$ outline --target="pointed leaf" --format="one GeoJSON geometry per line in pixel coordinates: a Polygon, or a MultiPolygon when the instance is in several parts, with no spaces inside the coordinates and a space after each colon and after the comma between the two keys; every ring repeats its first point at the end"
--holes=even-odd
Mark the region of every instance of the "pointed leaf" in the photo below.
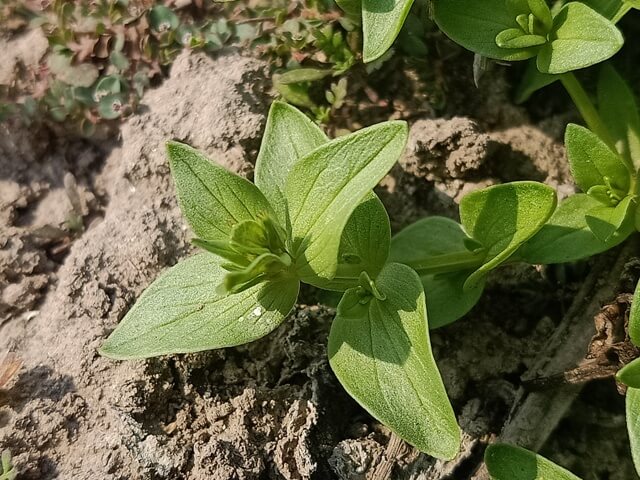
{"type": "Polygon", "coordinates": [[[546,185],[534,182],[515,182],[495,186],[473,192],[465,196],[460,203],[460,212],[461,222],[466,232],[485,247],[487,253],[484,264],[471,275],[465,284],[465,288],[472,288],[478,285],[479,279],[505,261],[524,243],[539,231],[555,210],[557,200],[555,191],[546,185]]]}
{"type": "Polygon", "coordinates": [[[424,292],[417,274],[407,266],[391,263],[384,268],[376,282],[377,289],[386,296],[386,300],[371,299],[367,304],[362,304],[357,289],[348,290],[340,303],[329,337],[329,355],[331,367],[344,387],[365,409],[399,436],[425,453],[440,458],[452,459],[457,453],[460,445],[460,431],[431,351],[426,314],[424,292]]]}
{"type": "Polygon", "coordinates": [[[505,0],[433,0],[434,16],[435,21],[441,30],[454,41],[470,51],[489,58],[509,61],[524,60],[534,57],[537,53],[540,47],[520,48],[522,49],[501,48],[496,43],[497,36],[504,30],[515,28],[519,28],[516,18],[517,13],[530,13],[526,2],[515,4],[518,9],[525,8],[525,11],[516,10],[517,12],[505,7],[505,0]]]}
{"type": "Polygon", "coordinates": [[[640,388],[640,358],[636,358],[636,359],[627,364],[617,372],[616,376],[617,380],[621,382],[629,387],[634,388],[640,388]]]}
{"type": "Polygon", "coordinates": [[[230,237],[233,226],[245,220],[257,220],[260,216],[275,215],[270,205],[258,188],[250,182],[209,161],[203,154],[189,146],[176,142],[168,142],[167,149],[181,209],[191,227],[197,236],[206,241],[226,240],[230,237]]]}
{"type": "Polygon", "coordinates": [[[100,353],[111,358],[120,359],[144,358],[168,354],[193,352],[239,345],[259,339],[272,331],[281,324],[295,303],[299,285],[297,279],[287,278],[277,281],[264,282],[237,294],[220,295],[215,291],[227,272],[220,265],[220,258],[210,253],[200,253],[181,262],[165,272],[148,287],[101,348],[100,353]]]}
{"type": "Polygon", "coordinates": [[[569,197],[561,202],[557,209],[542,229],[520,248],[515,256],[528,263],[535,264],[552,264],[570,262],[589,257],[605,251],[622,242],[631,232],[633,227],[629,230],[611,238],[608,243],[601,241],[593,234],[586,221],[587,212],[602,205],[597,200],[585,194],[578,194],[569,197]]]}
{"type": "Polygon", "coordinates": [[[570,2],[563,7],[554,19],[554,26],[549,36],[550,42],[541,49],[537,59],[537,65],[539,70],[544,73],[558,74],[588,67],[606,60],[614,55],[625,44],[621,33],[613,23],[589,7],[579,2],[570,2]]]}
{"type": "Polygon", "coordinates": [[[635,95],[627,84],[611,65],[606,64],[601,68],[598,86],[598,105],[600,114],[604,123],[608,128],[615,142],[618,151],[629,166],[633,166],[636,171],[640,166],[640,115],[635,95]]]}
{"type": "Polygon", "coordinates": [[[399,33],[413,3],[413,0],[362,0],[362,17],[364,42],[363,49],[363,58],[366,63],[376,60],[384,54],[392,45],[399,33]]]}
{"type": "Polygon", "coordinates": [[[569,124],[566,129],[565,140],[566,148],[572,174],[577,185],[586,193],[592,186],[608,184],[604,177],[607,177],[612,185],[626,193],[629,188],[630,174],[619,155],[614,152],[595,134],[586,128],[575,124],[569,124]]]}
{"type": "Polygon", "coordinates": [[[403,122],[386,122],[334,140],[318,148],[302,159],[294,166],[287,180],[286,189],[294,243],[293,251],[298,273],[303,281],[313,284],[318,278],[330,280],[336,275],[341,234],[347,222],[361,200],[386,174],[399,158],[407,142],[407,125],[403,122]]]}
{"type": "Polygon", "coordinates": [[[547,459],[528,450],[518,447],[506,444],[497,443],[488,446],[485,452],[485,462],[490,475],[493,480],[581,480],[577,476],[547,459]]]}
{"type": "Polygon", "coordinates": [[[634,216],[633,214],[636,208],[636,203],[630,195],[624,199],[616,207],[611,207],[600,205],[587,212],[586,219],[587,224],[595,236],[604,243],[610,242],[615,235],[626,235],[633,223],[634,216]]]}
{"type": "Polygon", "coordinates": [[[640,347],[640,282],[638,282],[635,289],[629,315],[629,324],[628,328],[630,337],[633,344],[640,347]]]}
{"type": "Polygon", "coordinates": [[[626,420],[629,437],[632,456],[637,473],[640,475],[640,389],[632,388],[628,388],[626,395],[626,420]]]}
{"type": "Polygon", "coordinates": [[[346,225],[342,233],[338,255],[338,264],[336,274],[332,280],[316,279],[315,285],[324,289],[344,292],[348,289],[358,285],[361,272],[367,272],[371,278],[375,278],[381,270],[387,260],[391,238],[391,233],[388,215],[382,203],[374,193],[370,192],[354,211],[346,225]]]}

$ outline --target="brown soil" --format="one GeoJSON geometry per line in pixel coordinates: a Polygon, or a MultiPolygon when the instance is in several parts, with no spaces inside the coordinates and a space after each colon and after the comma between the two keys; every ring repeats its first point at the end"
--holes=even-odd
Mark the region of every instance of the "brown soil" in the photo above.
{"type": "MultiPolygon", "coordinates": [[[[391,448],[391,435],[345,394],[329,369],[324,349],[333,311],[328,307],[299,305],[284,326],[257,343],[237,348],[133,362],[117,362],[100,357],[96,350],[148,284],[163,270],[191,253],[190,234],[177,207],[162,144],[174,138],[196,146],[233,171],[250,177],[270,100],[267,65],[229,51],[216,59],[183,53],[172,67],[168,80],[144,97],[142,111],[124,123],[119,141],[97,145],[79,140],[63,140],[44,131],[12,124],[0,130],[0,352],[13,348],[26,362],[16,379],[0,397],[0,449],[10,448],[22,479],[380,479],[383,470],[392,469],[391,479],[470,479],[481,462],[483,445],[499,433],[520,385],[520,375],[529,367],[558,324],[584,273],[580,272],[563,284],[553,283],[531,267],[513,266],[492,277],[482,301],[465,319],[432,335],[435,354],[464,434],[463,449],[454,462],[438,462],[403,444],[391,448]],[[84,231],[71,234],[61,230],[72,209],[62,180],[68,170],[75,176],[84,211],[84,231]]],[[[478,94],[486,100],[472,106],[473,118],[459,116],[454,98],[448,118],[423,117],[412,122],[410,143],[405,158],[378,187],[396,230],[426,214],[455,215],[457,201],[469,190],[500,181],[535,179],[557,186],[563,195],[572,192],[557,124],[532,125],[525,111],[507,102],[507,83],[500,77],[478,94]]],[[[581,433],[573,450],[553,439],[556,455],[567,465],[589,464],[591,453],[622,431],[619,406],[597,426],[611,421],[611,430],[599,431],[600,439],[581,433]]],[[[623,439],[607,449],[620,455],[594,478],[624,479],[631,470],[623,439]]],[[[573,429],[574,411],[561,428],[573,429]]],[[[306,291],[307,301],[316,294],[306,291]]]]}

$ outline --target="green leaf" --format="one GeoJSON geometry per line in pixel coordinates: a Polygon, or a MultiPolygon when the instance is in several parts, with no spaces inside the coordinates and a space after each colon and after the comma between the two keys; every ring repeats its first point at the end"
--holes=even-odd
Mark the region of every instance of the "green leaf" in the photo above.
{"type": "Polygon", "coordinates": [[[409,443],[425,453],[440,458],[451,459],[458,453],[460,442],[460,431],[431,351],[428,330],[424,292],[417,274],[407,266],[390,262],[381,272],[376,282],[377,289],[387,298],[380,301],[374,297],[364,298],[358,288],[347,291],[340,303],[329,336],[329,351],[330,365],[344,388],[372,415],[409,443]]]}
{"type": "Polygon", "coordinates": [[[338,255],[338,264],[336,274],[331,280],[317,279],[314,284],[320,288],[344,292],[348,289],[358,285],[361,272],[367,272],[371,278],[375,278],[379,273],[387,260],[391,238],[391,233],[388,215],[382,203],[374,193],[370,192],[354,211],[343,230],[338,255]]]}
{"type": "Polygon", "coordinates": [[[580,0],[585,4],[609,20],[613,19],[616,14],[624,2],[623,0],[580,0]]]}
{"type": "Polygon", "coordinates": [[[528,450],[518,447],[506,444],[497,443],[488,446],[485,452],[485,462],[490,475],[493,480],[581,480],[577,476],[547,459],[528,450]]]}
{"type": "Polygon", "coordinates": [[[620,236],[615,236],[608,242],[601,241],[593,234],[586,221],[587,212],[602,205],[599,201],[585,194],[578,194],[569,197],[561,202],[557,209],[542,229],[520,248],[516,255],[519,259],[532,264],[550,264],[570,262],[586,258],[605,251],[622,242],[631,233],[633,228],[626,232],[620,232],[620,236]]]}
{"type": "Polygon", "coordinates": [[[617,380],[621,382],[629,387],[634,388],[640,388],[640,358],[636,358],[636,359],[627,364],[617,372],[616,376],[617,380]]]}
{"type": "Polygon", "coordinates": [[[287,85],[296,83],[317,81],[333,74],[332,70],[311,68],[297,68],[278,75],[278,81],[280,84],[287,85]]]}
{"type": "Polygon", "coordinates": [[[151,27],[154,31],[162,33],[167,31],[174,30],[179,26],[180,21],[176,14],[169,8],[163,5],[155,5],[149,12],[149,22],[151,27]]]}
{"type": "Polygon", "coordinates": [[[626,395],[626,420],[629,437],[632,456],[635,467],[640,476],[640,389],[628,388],[626,395]]]}
{"type": "Polygon", "coordinates": [[[495,186],[473,192],[465,196],[460,203],[460,212],[461,222],[467,234],[482,244],[486,250],[486,257],[483,265],[470,276],[465,284],[465,289],[476,287],[482,277],[505,261],[524,243],[539,231],[555,210],[557,200],[555,191],[551,187],[535,182],[515,182],[495,186]]]}
{"type": "Polygon", "coordinates": [[[640,115],[637,102],[634,94],[628,85],[611,65],[605,63],[600,72],[598,87],[598,102],[599,112],[604,123],[608,128],[614,140],[616,148],[629,167],[634,166],[634,170],[640,169],[640,115]]]}
{"type": "Polygon", "coordinates": [[[634,214],[636,207],[636,202],[632,196],[629,196],[624,199],[616,206],[612,207],[600,205],[587,212],[586,219],[587,224],[596,237],[605,243],[610,241],[615,235],[626,236],[628,231],[633,227],[634,214]]]}
{"type": "Polygon", "coordinates": [[[635,289],[629,315],[629,324],[628,328],[630,337],[633,344],[640,347],[640,282],[638,282],[635,289]]]}
{"type": "Polygon", "coordinates": [[[347,14],[351,16],[360,17],[362,12],[362,0],[336,0],[336,2],[341,9],[347,14]]]}
{"type": "Polygon", "coordinates": [[[288,225],[287,205],[284,191],[287,177],[295,163],[316,148],[329,141],[321,129],[299,110],[283,102],[274,102],[271,106],[255,167],[255,183],[275,210],[276,214],[282,225],[288,225]]]}
{"type": "Polygon", "coordinates": [[[270,205],[258,188],[247,180],[232,173],[208,160],[203,154],[189,146],[176,142],[167,142],[168,155],[181,209],[191,227],[197,236],[205,241],[227,240],[231,235],[233,226],[245,220],[257,220],[263,216],[276,216],[270,205]]]}
{"type": "Polygon", "coordinates": [[[148,287],[101,348],[100,353],[105,356],[117,359],[145,358],[160,355],[192,352],[234,346],[250,342],[265,336],[281,324],[295,303],[298,293],[299,282],[292,278],[264,282],[237,294],[220,295],[215,291],[227,273],[220,265],[220,258],[210,253],[200,253],[179,263],[165,272],[148,287]]]}
{"type": "Polygon", "coordinates": [[[595,134],[586,128],[575,124],[569,124],[566,129],[565,144],[572,174],[577,185],[586,193],[592,187],[598,185],[606,185],[610,183],[617,189],[622,190],[626,194],[629,188],[630,180],[630,174],[621,158],[614,152],[595,134]]]}
{"type": "Polygon", "coordinates": [[[527,62],[527,67],[516,91],[515,98],[515,102],[519,104],[528,100],[532,94],[541,89],[555,82],[561,78],[556,75],[546,74],[539,71],[535,60],[532,59],[527,62]]]}
{"type": "Polygon", "coordinates": [[[382,179],[399,158],[407,141],[407,125],[403,122],[385,122],[334,140],[318,148],[294,165],[287,179],[286,190],[294,243],[292,252],[296,262],[297,271],[303,281],[314,285],[316,281],[331,280],[336,275],[342,231],[351,215],[365,195],[382,179]]]}
{"type": "Polygon", "coordinates": [[[507,49],[499,47],[496,43],[497,36],[505,30],[520,27],[516,20],[516,13],[526,13],[521,11],[514,12],[505,6],[505,0],[433,0],[434,18],[439,28],[451,39],[465,48],[484,57],[508,61],[525,60],[533,57],[537,54],[539,47],[507,49]]]}
{"type": "Polygon", "coordinates": [[[579,2],[570,2],[561,9],[554,19],[554,25],[549,37],[550,42],[543,47],[538,55],[537,62],[538,69],[544,73],[559,74],[591,66],[612,57],[624,45],[624,40],[620,32],[613,23],[587,6],[579,2]]]}
{"type": "Polygon", "coordinates": [[[109,94],[101,98],[98,104],[98,113],[101,118],[110,120],[118,118],[122,113],[126,99],[122,95],[117,93],[115,94],[109,94]]]}
{"type": "Polygon", "coordinates": [[[363,59],[365,63],[371,62],[381,57],[392,45],[399,33],[413,3],[413,0],[362,0],[363,44],[363,59]]]}
{"type": "MultiPolygon", "coordinates": [[[[454,254],[460,254],[461,259],[468,258],[470,253],[467,247],[470,239],[465,233],[460,224],[450,219],[442,217],[428,217],[415,222],[401,231],[392,238],[391,245],[390,261],[401,263],[417,269],[422,265],[444,258],[452,259],[454,254]]],[[[468,276],[483,263],[479,260],[478,264],[464,265],[449,262],[452,271],[433,274],[422,274],[418,271],[427,296],[427,309],[430,328],[434,329],[451,323],[465,315],[478,301],[484,289],[484,278],[476,286],[468,290],[462,289],[468,276]]]]}

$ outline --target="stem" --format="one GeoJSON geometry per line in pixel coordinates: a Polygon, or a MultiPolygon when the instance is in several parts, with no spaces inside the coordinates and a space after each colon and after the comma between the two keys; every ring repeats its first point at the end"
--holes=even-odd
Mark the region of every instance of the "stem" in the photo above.
{"type": "Polygon", "coordinates": [[[420,275],[429,275],[453,272],[457,271],[477,268],[481,266],[486,256],[486,253],[483,249],[475,252],[468,251],[437,255],[420,260],[406,263],[407,265],[411,267],[420,275]]]}
{"type": "Polygon", "coordinates": [[[625,1],[623,1],[623,2],[619,9],[611,20],[612,23],[616,24],[633,8],[630,4],[625,1]]]}
{"type": "Polygon", "coordinates": [[[572,72],[561,74],[560,78],[564,87],[568,92],[590,130],[594,133],[610,147],[615,151],[615,143],[612,138],[610,133],[588,95],[576,77],[572,72]]]}

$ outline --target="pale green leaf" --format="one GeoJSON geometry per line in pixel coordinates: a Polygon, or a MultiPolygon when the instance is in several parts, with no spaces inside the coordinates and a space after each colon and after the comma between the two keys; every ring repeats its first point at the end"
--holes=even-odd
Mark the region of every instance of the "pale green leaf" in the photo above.
{"type": "Polygon", "coordinates": [[[278,75],[277,80],[280,84],[287,85],[297,83],[318,81],[333,74],[332,70],[312,68],[298,68],[290,70],[278,75]]]}
{"type": "Polygon", "coordinates": [[[616,148],[630,167],[633,165],[636,170],[640,167],[640,115],[637,102],[634,94],[630,87],[611,65],[605,63],[600,72],[598,87],[598,109],[603,121],[612,135],[616,148]]]}
{"type": "Polygon", "coordinates": [[[543,47],[537,57],[537,66],[542,73],[559,74],[588,67],[606,60],[614,55],[625,44],[621,33],[613,23],[592,9],[580,2],[570,2],[564,6],[554,18],[554,26],[549,36],[550,42],[543,47]]]}
{"type": "Polygon", "coordinates": [[[620,156],[614,152],[595,134],[586,128],[575,124],[569,124],[566,129],[565,144],[572,174],[577,185],[586,193],[592,187],[598,185],[605,185],[609,183],[626,194],[629,188],[630,180],[630,174],[620,156]],[[608,183],[605,178],[609,179],[608,183]]]}
{"type": "Polygon", "coordinates": [[[372,415],[409,443],[425,453],[440,458],[451,459],[458,453],[460,442],[460,431],[431,351],[426,314],[424,292],[417,274],[407,266],[390,262],[381,272],[376,282],[377,289],[385,296],[386,300],[371,299],[363,305],[357,288],[346,292],[340,304],[331,329],[328,348],[331,367],[346,390],[372,415]]]}
{"type": "Polygon", "coordinates": [[[629,437],[632,456],[635,467],[640,476],[640,389],[632,388],[628,388],[626,395],[626,420],[629,437]]]}
{"type": "Polygon", "coordinates": [[[233,226],[245,220],[256,220],[262,216],[269,215],[276,217],[270,205],[258,188],[250,182],[209,161],[203,154],[189,146],[176,142],[168,142],[167,147],[172,173],[176,188],[181,209],[189,224],[199,238],[208,241],[225,240],[230,237],[233,226]]]}
{"type": "Polygon", "coordinates": [[[297,161],[316,148],[329,141],[322,130],[305,115],[297,109],[283,102],[274,102],[271,106],[255,167],[255,183],[273,207],[280,222],[284,226],[288,225],[286,197],[284,192],[287,177],[297,161]]]}
{"type": "Polygon", "coordinates": [[[343,230],[338,255],[338,263],[336,275],[330,280],[319,278],[315,281],[315,285],[326,290],[344,291],[358,285],[361,272],[367,272],[371,278],[375,278],[381,270],[387,260],[391,238],[389,219],[386,211],[382,203],[374,193],[370,192],[354,211],[343,230]]]}
{"type": "Polygon", "coordinates": [[[636,203],[633,197],[629,196],[624,199],[616,206],[612,207],[600,205],[587,212],[586,217],[587,224],[595,236],[600,240],[606,243],[611,241],[615,235],[622,236],[627,236],[629,230],[633,227],[634,214],[636,207],[636,203]]]}
{"type": "Polygon", "coordinates": [[[629,315],[629,324],[628,328],[630,337],[633,344],[640,347],[640,282],[638,282],[635,289],[629,315]]]}
{"type": "Polygon", "coordinates": [[[101,348],[100,353],[111,358],[120,359],[144,358],[167,354],[184,353],[234,346],[254,341],[268,334],[281,324],[295,303],[298,293],[299,282],[291,277],[275,281],[264,282],[237,294],[220,295],[215,291],[227,273],[220,265],[220,258],[210,253],[200,253],[181,262],[165,272],[148,287],[101,348]]]}
{"type": "Polygon", "coordinates": [[[506,444],[497,443],[488,446],[485,452],[485,462],[492,480],[581,480],[577,476],[547,459],[528,450],[518,447],[506,444]]]}
{"type": "Polygon", "coordinates": [[[391,46],[398,35],[414,1],[412,0],[362,0],[363,44],[363,58],[365,62],[371,62],[381,57],[391,46]]]}
{"type": "Polygon", "coordinates": [[[629,387],[634,388],[640,388],[640,358],[636,358],[636,359],[627,364],[617,372],[616,376],[617,380],[621,382],[629,387]]]}
{"type": "Polygon", "coordinates": [[[400,157],[407,141],[407,125],[403,122],[385,122],[334,140],[318,148],[302,159],[293,167],[287,179],[286,190],[294,244],[292,253],[296,261],[297,272],[303,281],[313,284],[317,281],[330,280],[337,274],[338,256],[342,232],[351,215],[365,195],[381,180],[400,157]]]}
{"type": "MultiPolygon", "coordinates": [[[[434,19],[441,30],[454,41],[469,50],[485,57],[507,61],[524,60],[534,57],[538,53],[539,47],[516,49],[507,49],[499,47],[496,43],[496,38],[502,31],[520,27],[516,21],[516,13],[505,7],[505,0],[433,0],[434,19]]],[[[528,7],[527,11],[518,13],[529,13],[528,7]]]]}
{"type": "Polygon", "coordinates": [[[550,264],[570,262],[589,257],[605,251],[622,242],[632,231],[622,232],[620,236],[615,236],[606,243],[598,239],[592,232],[586,222],[586,213],[602,204],[586,194],[578,194],[569,197],[561,202],[557,209],[542,229],[521,247],[515,256],[530,264],[550,264]]]}
{"type": "Polygon", "coordinates": [[[460,212],[461,222],[467,234],[484,246],[486,253],[484,264],[468,278],[464,288],[474,288],[481,278],[506,260],[524,243],[539,231],[555,210],[557,200],[555,190],[543,184],[535,182],[514,182],[495,186],[473,192],[465,196],[460,203],[460,212]]]}

